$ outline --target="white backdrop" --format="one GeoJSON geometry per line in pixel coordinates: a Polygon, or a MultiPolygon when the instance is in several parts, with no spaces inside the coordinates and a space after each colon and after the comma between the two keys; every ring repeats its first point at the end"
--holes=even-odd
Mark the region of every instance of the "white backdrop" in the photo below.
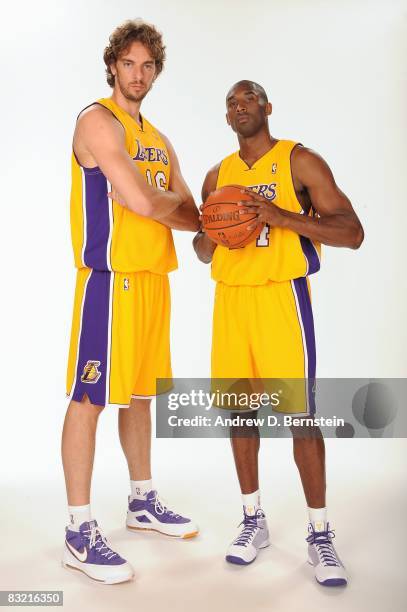
{"type": "MultiPolygon", "coordinates": [[[[185,177],[200,204],[200,188],[206,172],[212,165],[237,148],[236,137],[226,124],[224,98],[230,85],[243,78],[256,80],[264,86],[274,107],[269,126],[274,137],[296,139],[319,152],[331,166],[338,183],[351,200],[365,228],[365,241],[359,251],[324,247],[321,271],[311,279],[317,340],[317,372],[319,376],[401,377],[406,375],[405,172],[406,95],[405,88],[406,19],[405,2],[360,1],[234,0],[191,2],[185,0],[144,2],[88,0],[40,1],[2,5],[2,66],[1,129],[3,298],[1,303],[2,347],[2,376],[1,478],[4,483],[20,483],[22,491],[28,482],[54,482],[60,499],[61,521],[65,520],[63,478],[59,455],[60,435],[65,409],[65,378],[75,279],[70,243],[69,206],[71,141],[76,115],[87,104],[111,92],[104,79],[103,49],[113,28],[126,19],[140,16],[162,30],[167,48],[166,67],[141,107],[145,116],[171,139],[179,157],[185,177]]],[[[172,276],[172,352],[175,376],[208,377],[213,288],[209,268],[196,260],[191,244],[192,234],[174,232],[180,267],[172,276]]],[[[173,481],[210,470],[219,461],[228,461],[229,479],[234,478],[227,444],[220,441],[159,441],[154,444],[154,463],[158,479],[163,459],[186,471],[173,481]],[[181,461],[180,451],[188,453],[188,462],[181,461]]],[[[104,413],[99,428],[95,475],[111,473],[127,493],[127,475],[123,465],[111,461],[119,455],[114,413],[104,413]]],[[[401,463],[405,445],[393,447],[401,463]]],[[[340,455],[333,451],[330,461],[340,463],[340,455]]]]}

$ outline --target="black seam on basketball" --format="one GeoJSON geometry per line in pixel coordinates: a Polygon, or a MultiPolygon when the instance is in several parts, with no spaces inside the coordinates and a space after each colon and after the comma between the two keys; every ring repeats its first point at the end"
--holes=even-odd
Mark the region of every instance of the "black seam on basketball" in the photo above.
{"type": "Polygon", "coordinates": [[[238,226],[251,221],[255,219],[256,217],[256,215],[255,215],[250,218],[240,222],[233,225],[228,225],[221,227],[209,227],[204,225],[206,229],[206,231],[223,230],[238,226]]]}
{"type": "MultiPolygon", "coordinates": [[[[256,227],[247,237],[238,243],[233,246],[232,248],[238,248],[239,246],[240,245],[247,240],[247,239],[252,237],[254,233],[258,230],[258,227],[256,227]]],[[[260,231],[259,234],[261,233],[260,231]]]]}
{"type": "MultiPolygon", "coordinates": [[[[237,205],[237,201],[222,201],[220,202],[208,204],[204,204],[202,211],[202,212],[206,211],[204,210],[213,206],[221,206],[225,204],[232,204],[237,205]]],[[[238,201],[246,202],[249,204],[254,201],[252,200],[240,200],[238,201]]]]}

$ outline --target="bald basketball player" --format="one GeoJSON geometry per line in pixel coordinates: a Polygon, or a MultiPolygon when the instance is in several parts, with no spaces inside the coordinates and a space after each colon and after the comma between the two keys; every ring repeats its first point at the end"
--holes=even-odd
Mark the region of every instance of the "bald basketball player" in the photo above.
{"type": "Polygon", "coordinates": [[[90,489],[98,419],[103,409],[117,410],[120,441],[127,461],[130,479],[126,526],[134,533],[143,530],[153,530],[171,537],[187,538],[197,534],[198,528],[194,522],[167,507],[153,486],[150,456],[151,435],[150,404],[156,393],[156,379],[172,377],[169,340],[170,320],[170,298],[168,273],[178,267],[171,229],[195,231],[199,228],[198,211],[180,170],[179,162],[170,141],[140,113],[141,104],[165,64],[165,49],[161,35],[153,25],[137,20],[124,23],[114,31],[104,52],[107,81],[112,90],[112,96],[97,100],[79,114],[73,140],[71,206],[71,231],[77,278],[67,377],[67,395],[69,399],[62,436],[62,455],[67,493],[70,524],[66,527],[63,566],[78,569],[94,580],[108,584],[123,582],[135,576],[132,566],[109,545],[90,508],[90,489]]]}
{"type": "MultiPolygon", "coordinates": [[[[286,408],[291,415],[312,417],[315,413],[314,382],[316,358],[314,328],[308,275],[319,271],[321,244],[358,249],[365,237],[361,224],[349,200],[336,184],[330,168],[321,156],[298,142],[276,138],[270,134],[268,120],[273,108],[260,84],[244,80],[233,85],[226,97],[226,120],[238,137],[239,150],[224,159],[207,173],[202,190],[203,202],[214,189],[230,184],[241,184],[252,199],[246,206],[257,215],[249,231],[261,223],[265,224],[257,240],[243,248],[231,250],[217,245],[202,230],[194,237],[194,247],[200,260],[206,263],[212,262],[212,277],[216,282],[212,347],[212,379],[304,379],[308,384],[301,400],[286,408]]],[[[346,571],[334,547],[326,509],[325,454],[323,438],[318,426],[292,427],[294,457],[301,479],[309,512],[308,541],[308,560],[314,567],[316,580],[322,585],[334,586],[347,584],[346,571]]],[[[245,565],[254,561],[260,549],[269,545],[269,534],[265,514],[261,508],[258,472],[259,430],[244,424],[231,430],[231,442],[243,500],[243,519],[241,532],[229,547],[226,556],[227,562],[245,565]]]]}

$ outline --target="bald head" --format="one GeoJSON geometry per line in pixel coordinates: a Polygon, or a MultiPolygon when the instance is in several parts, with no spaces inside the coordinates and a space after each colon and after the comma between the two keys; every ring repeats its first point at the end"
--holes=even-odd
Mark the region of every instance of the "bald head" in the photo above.
{"type": "Polygon", "coordinates": [[[226,101],[232,96],[236,89],[245,88],[249,91],[254,91],[262,100],[265,105],[268,101],[268,98],[266,92],[263,87],[259,84],[255,82],[248,80],[242,80],[237,82],[232,86],[228,92],[226,97],[226,101]]]}
{"type": "Polygon", "coordinates": [[[272,111],[272,106],[263,87],[257,83],[250,80],[241,80],[233,85],[230,89],[226,97],[226,118],[228,123],[235,132],[242,138],[247,138],[252,137],[261,132],[269,134],[268,127],[268,118],[272,111]]]}

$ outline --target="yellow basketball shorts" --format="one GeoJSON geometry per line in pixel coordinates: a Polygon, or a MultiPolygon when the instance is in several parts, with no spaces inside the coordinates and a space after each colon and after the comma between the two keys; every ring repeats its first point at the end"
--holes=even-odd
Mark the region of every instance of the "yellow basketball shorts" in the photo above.
{"type": "Polygon", "coordinates": [[[254,391],[264,392],[268,390],[266,382],[276,390],[275,382],[266,379],[279,379],[278,390],[283,390],[280,403],[272,409],[279,412],[311,415],[315,413],[315,386],[316,356],[314,326],[309,283],[306,277],[280,282],[270,282],[257,286],[229,286],[219,281],[216,287],[213,320],[212,354],[211,359],[212,392],[229,390],[243,388],[238,382],[247,381],[246,387],[254,391]]]}
{"type": "Polygon", "coordinates": [[[67,373],[67,397],[80,402],[86,393],[93,405],[127,407],[132,397],[148,398],[156,395],[156,378],[172,378],[170,351],[170,292],[168,276],[156,274],[146,271],[129,273],[102,271],[85,268],[78,270],[76,284],[67,373]]]}

